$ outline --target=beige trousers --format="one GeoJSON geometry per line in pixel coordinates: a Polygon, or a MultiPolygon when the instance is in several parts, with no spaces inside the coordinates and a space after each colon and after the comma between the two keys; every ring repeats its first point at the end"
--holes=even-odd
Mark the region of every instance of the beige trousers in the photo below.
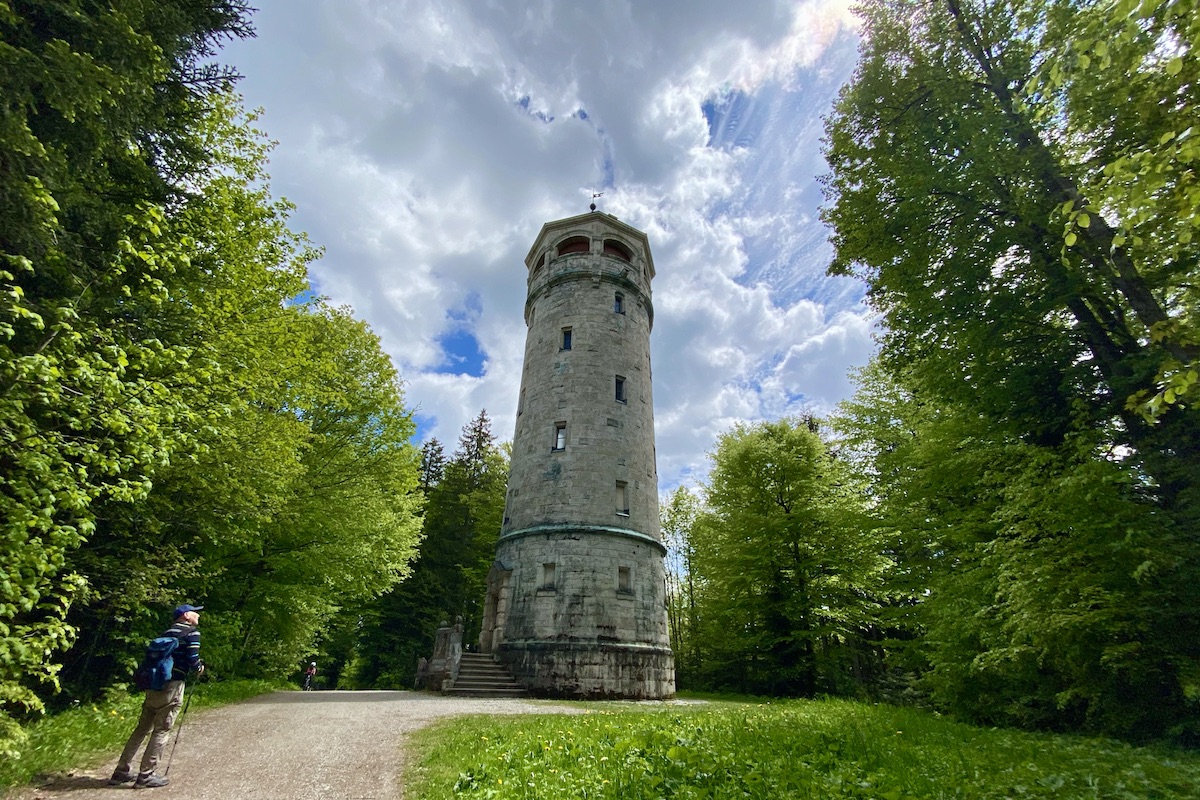
{"type": "Polygon", "coordinates": [[[178,679],[167,683],[162,690],[147,690],[137,725],[127,742],[116,769],[118,773],[131,774],[133,760],[143,742],[149,734],[149,741],[140,763],[139,775],[144,777],[154,773],[174,722],[182,704],[185,682],[178,679]]]}

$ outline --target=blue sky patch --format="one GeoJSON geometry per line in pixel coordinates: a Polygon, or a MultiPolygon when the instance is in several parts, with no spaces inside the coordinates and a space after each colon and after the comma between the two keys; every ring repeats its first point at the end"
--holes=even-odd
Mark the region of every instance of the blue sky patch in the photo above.
{"type": "Polygon", "coordinates": [[[456,328],[439,336],[437,342],[446,355],[442,363],[435,371],[436,373],[482,377],[485,357],[474,334],[465,328],[456,328]]]}
{"type": "Polygon", "coordinates": [[[745,148],[752,147],[758,139],[766,120],[760,111],[767,103],[760,104],[758,95],[751,95],[739,90],[734,90],[712,97],[704,102],[701,107],[709,128],[708,146],[720,149],[745,148]]]}
{"type": "Polygon", "coordinates": [[[474,324],[482,312],[482,300],[478,293],[472,292],[465,297],[461,306],[447,311],[447,318],[452,322],[450,328],[437,337],[436,341],[444,353],[443,362],[433,371],[441,374],[464,375],[482,378],[485,356],[473,331],[474,324]]]}
{"type": "Polygon", "coordinates": [[[307,305],[317,300],[320,296],[313,288],[309,288],[285,301],[285,305],[291,307],[302,306],[307,305]]]}
{"type": "MultiPolygon", "coordinates": [[[[421,408],[414,411],[413,417],[416,424],[416,431],[409,441],[419,445],[433,436],[433,434],[437,427],[438,419],[436,415],[431,413],[421,413],[421,408]]],[[[444,446],[448,442],[443,442],[444,446]]]]}
{"type": "Polygon", "coordinates": [[[517,100],[516,105],[524,111],[530,116],[544,123],[549,124],[555,119],[553,115],[545,111],[531,107],[531,99],[529,95],[524,95],[517,100]]]}

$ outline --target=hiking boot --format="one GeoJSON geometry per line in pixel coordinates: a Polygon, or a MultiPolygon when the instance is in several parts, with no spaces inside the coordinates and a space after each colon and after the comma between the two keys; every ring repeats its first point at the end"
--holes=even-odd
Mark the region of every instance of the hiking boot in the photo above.
{"type": "Polygon", "coordinates": [[[156,788],[166,786],[169,782],[169,778],[152,773],[146,776],[139,776],[136,781],[135,788],[156,788]]]}
{"type": "Polygon", "coordinates": [[[116,770],[109,779],[108,784],[114,786],[130,782],[135,781],[137,777],[135,773],[116,770]]]}

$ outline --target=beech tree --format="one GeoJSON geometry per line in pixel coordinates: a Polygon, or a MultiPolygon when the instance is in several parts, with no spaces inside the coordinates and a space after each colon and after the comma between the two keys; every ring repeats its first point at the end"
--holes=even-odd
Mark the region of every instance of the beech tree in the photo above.
{"type": "Polygon", "coordinates": [[[146,496],[150,473],[186,443],[186,402],[166,385],[188,367],[183,307],[167,303],[177,275],[189,272],[188,247],[163,228],[164,219],[193,178],[208,169],[211,157],[190,126],[205,113],[208,97],[226,87],[233,74],[208,60],[223,37],[250,35],[245,2],[213,0],[207,2],[115,0],[102,6],[33,1],[0,3],[0,526],[0,753],[20,735],[10,716],[40,710],[41,694],[57,685],[53,654],[70,644],[75,632],[62,620],[82,580],[64,568],[65,555],[94,531],[93,505],[100,500],[134,501],[146,496]]]}
{"type": "Polygon", "coordinates": [[[816,432],[816,420],[785,420],[736,427],[719,438],[704,507],[692,532],[698,646],[701,677],[710,687],[760,693],[812,696],[818,692],[851,692],[856,679],[854,658],[869,657],[863,642],[874,623],[888,564],[866,527],[849,476],[816,432]]]}
{"type": "Polygon", "coordinates": [[[281,407],[272,414],[302,423],[304,439],[263,442],[276,454],[300,465],[285,486],[284,502],[278,507],[257,508],[258,516],[227,536],[201,538],[189,550],[204,576],[197,586],[205,599],[210,627],[221,626],[226,652],[212,651],[212,664],[245,674],[285,674],[314,644],[339,609],[380,595],[406,575],[419,538],[422,499],[417,487],[418,452],[409,440],[416,430],[390,361],[365,323],[353,320],[344,309],[295,309],[290,339],[294,354],[288,392],[275,398],[281,407]]]}
{"type": "Polygon", "coordinates": [[[1053,727],[1081,726],[1133,735],[1186,731],[1200,684],[1195,567],[1200,549],[1196,480],[1200,472],[1200,414],[1187,402],[1197,355],[1194,151],[1197,18],[1193,2],[963,2],[959,0],[868,0],[859,7],[864,23],[862,61],[827,122],[827,221],[835,227],[833,273],[860,276],[883,319],[879,370],[905,399],[896,418],[872,410],[858,418],[875,421],[877,493],[919,558],[908,563],[929,582],[907,589],[930,594],[919,604],[922,646],[933,662],[927,685],[959,713],[985,720],[1053,727]]]}
{"type": "Polygon", "coordinates": [[[153,488],[142,502],[101,504],[95,533],[67,562],[88,581],[86,593],[68,619],[83,632],[80,644],[65,657],[74,696],[123,678],[145,639],[162,625],[162,612],[184,595],[206,605],[206,659],[215,674],[287,674],[295,661],[310,651],[340,606],[361,602],[386,590],[404,574],[418,539],[421,498],[416,489],[418,452],[407,442],[415,430],[395,371],[374,334],[346,310],[330,308],[322,299],[298,300],[307,290],[306,267],[318,254],[305,237],[287,229],[288,203],[271,198],[265,168],[269,145],[233,98],[216,98],[211,114],[197,126],[222,168],[194,181],[191,193],[164,224],[185,231],[199,279],[177,284],[172,299],[196,315],[189,332],[189,362],[197,371],[180,374],[170,388],[186,396],[194,445],[154,472],[153,488]]]}
{"type": "Polygon", "coordinates": [[[1180,404],[1182,384],[1158,404],[1159,424],[1150,426],[1134,410],[1167,383],[1186,381],[1196,357],[1194,274],[1198,243],[1189,233],[1198,220],[1190,176],[1196,106],[1189,91],[1200,68],[1190,53],[1196,19],[1191,1],[1133,3],[962,2],[958,0],[871,0],[860,7],[865,26],[862,62],[828,122],[829,200],[824,217],[835,228],[833,273],[861,276],[884,317],[883,358],[916,365],[925,387],[971,403],[1034,442],[1057,446],[1079,425],[1102,428],[1146,470],[1162,503],[1191,506],[1200,464],[1197,412],[1180,404]],[[1143,167],[1153,178],[1133,180],[1143,167]]]}
{"type": "Polygon", "coordinates": [[[1085,431],[1059,449],[1036,445],[996,427],[973,409],[938,401],[907,376],[892,377],[874,364],[860,375],[859,394],[840,408],[840,451],[856,470],[871,476],[872,513],[895,565],[888,582],[892,601],[883,618],[891,631],[890,667],[909,671],[937,705],[975,723],[1105,732],[1135,737],[1172,732],[1187,737],[1188,703],[1184,689],[1195,652],[1194,621],[1200,599],[1196,569],[1188,560],[1194,549],[1170,519],[1145,502],[1139,475],[1118,461],[1096,457],[1096,438],[1085,431]],[[1179,583],[1180,574],[1193,576],[1190,584],[1179,583]]]}
{"type": "Polygon", "coordinates": [[[671,647],[673,651],[677,686],[690,689],[695,684],[700,662],[697,652],[696,631],[697,627],[695,573],[693,563],[695,559],[694,528],[701,510],[701,499],[686,486],[680,486],[668,495],[665,502],[660,503],[661,530],[664,544],[667,548],[667,606],[671,647]]]}

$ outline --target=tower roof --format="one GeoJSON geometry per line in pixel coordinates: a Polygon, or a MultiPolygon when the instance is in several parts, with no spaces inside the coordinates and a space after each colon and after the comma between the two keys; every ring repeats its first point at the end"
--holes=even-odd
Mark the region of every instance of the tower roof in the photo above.
{"type": "Polygon", "coordinates": [[[583,228],[599,223],[638,243],[644,255],[650,278],[656,275],[648,239],[645,233],[620,220],[616,217],[601,211],[591,211],[584,214],[552,221],[544,224],[526,256],[525,261],[527,268],[532,269],[537,255],[547,238],[553,237],[557,232],[583,228]]]}

